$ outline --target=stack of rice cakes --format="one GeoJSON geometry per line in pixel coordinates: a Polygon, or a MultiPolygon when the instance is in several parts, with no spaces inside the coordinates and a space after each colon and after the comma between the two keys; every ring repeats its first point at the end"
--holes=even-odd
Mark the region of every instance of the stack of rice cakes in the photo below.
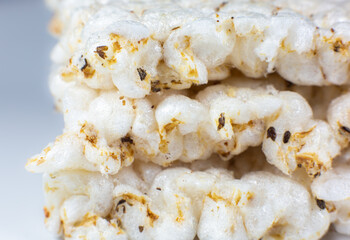
{"type": "Polygon", "coordinates": [[[52,53],[53,69],[50,78],[50,88],[58,110],[63,113],[65,122],[63,134],[45,148],[42,153],[30,159],[26,167],[29,171],[43,173],[46,204],[44,208],[46,226],[50,231],[67,239],[266,239],[321,239],[333,222],[335,231],[350,235],[350,156],[347,149],[350,135],[350,95],[347,91],[350,80],[350,20],[350,3],[346,1],[187,1],[48,0],[55,14],[50,25],[51,32],[60,38],[52,53]]]}

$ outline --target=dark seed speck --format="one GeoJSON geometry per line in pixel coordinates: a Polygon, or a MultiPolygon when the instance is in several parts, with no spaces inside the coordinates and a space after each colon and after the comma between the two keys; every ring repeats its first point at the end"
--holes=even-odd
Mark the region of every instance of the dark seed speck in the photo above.
{"type": "Polygon", "coordinates": [[[271,138],[274,142],[276,138],[276,132],[274,127],[269,127],[267,131],[267,138],[271,138]]]}
{"type": "Polygon", "coordinates": [[[126,202],[126,200],[125,199],[121,199],[118,203],[117,206],[118,206],[126,202]]]}
{"type": "Polygon", "coordinates": [[[107,46],[100,46],[98,47],[97,47],[95,52],[103,59],[105,59],[107,56],[105,52],[106,50],[107,52],[108,48],[107,46]]]}
{"type": "Polygon", "coordinates": [[[88,66],[88,63],[85,57],[84,59],[84,65],[81,69],[82,72],[85,68],[89,67],[88,66]]]}
{"type": "Polygon", "coordinates": [[[342,125],[341,130],[348,132],[346,133],[350,133],[350,128],[346,127],[347,126],[343,126],[342,125]]]}
{"type": "Polygon", "coordinates": [[[138,73],[141,81],[142,81],[146,78],[147,74],[147,73],[144,69],[140,68],[137,68],[138,73]]]}
{"type": "Polygon", "coordinates": [[[223,112],[222,114],[221,112],[220,117],[218,120],[219,124],[217,128],[217,130],[219,130],[225,126],[225,117],[223,112]]]}
{"type": "Polygon", "coordinates": [[[290,131],[286,131],[284,134],[283,138],[283,142],[286,143],[288,143],[289,139],[290,139],[291,135],[290,131]]]}
{"type": "Polygon", "coordinates": [[[127,136],[122,138],[121,139],[122,143],[128,143],[133,144],[133,140],[129,137],[127,136]]]}
{"type": "Polygon", "coordinates": [[[326,208],[326,205],[324,201],[319,199],[316,199],[317,204],[319,208],[323,210],[324,209],[326,208]]]}

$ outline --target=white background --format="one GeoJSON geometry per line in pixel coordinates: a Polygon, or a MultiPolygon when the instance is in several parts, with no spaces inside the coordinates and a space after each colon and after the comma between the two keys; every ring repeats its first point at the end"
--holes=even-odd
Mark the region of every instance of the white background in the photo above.
{"type": "MultiPolygon", "coordinates": [[[[44,202],[42,189],[41,176],[29,173],[24,170],[24,166],[28,158],[41,151],[49,142],[54,140],[56,136],[60,134],[63,127],[62,116],[54,111],[53,103],[48,88],[47,82],[50,66],[49,53],[56,40],[49,36],[47,32],[47,26],[52,13],[44,7],[43,0],[0,0],[0,164],[0,240],[50,240],[55,239],[44,229],[42,207],[44,202]]],[[[350,239],[342,236],[337,239],[350,239]]],[[[327,239],[335,239],[333,236],[327,239]]]]}

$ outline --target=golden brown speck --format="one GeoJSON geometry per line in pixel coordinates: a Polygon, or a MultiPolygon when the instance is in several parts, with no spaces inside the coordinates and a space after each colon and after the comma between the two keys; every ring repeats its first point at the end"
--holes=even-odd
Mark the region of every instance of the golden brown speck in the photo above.
{"type": "Polygon", "coordinates": [[[154,221],[158,220],[159,216],[154,213],[148,208],[147,209],[147,217],[151,218],[150,219],[150,223],[151,227],[153,227],[154,221]]]}
{"type": "Polygon", "coordinates": [[[81,70],[84,74],[84,77],[87,78],[92,78],[94,76],[95,72],[95,71],[88,62],[86,58],[84,58],[84,63],[85,61],[83,68],[82,66],[81,70]]]}
{"type": "Polygon", "coordinates": [[[82,126],[80,130],[80,133],[82,133],[86,135],[85,138],[85,140],[89,142],[95,147],[96,147],[97,141],[97,134],[93,127],[93,125],[89,124],[88,124],[85,122],[82,126]]]}
{"type": "Polygon", "coordinates": [[[45,218],[49,218],[50,216],[50,212],[45,206],[43,209],[45,218]]]}
{"type": "Polygon", "coordinates": [[[175,119],[177,118],[172,118],[171,121],[173,122],[166,124],[164,127],[164,131],[165,129],[166,133],[171,132],[177,125],[182,124],[183,124],[183,122],[179,120],[175,119]]]}
{"type": "Polygon", "coordinates": [[[188,74],[191,78],[192,77],[198,78],[199,74],[198,76],[198,72],[197,69],[193,69],[191,68],[188,74]]]}

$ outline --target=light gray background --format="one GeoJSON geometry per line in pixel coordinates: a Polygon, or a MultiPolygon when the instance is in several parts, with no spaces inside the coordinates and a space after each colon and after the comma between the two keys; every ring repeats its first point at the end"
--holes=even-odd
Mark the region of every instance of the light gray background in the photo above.
{"type": "Polygon", "coordinates": [[[51,15],[50,11],[46,9],[43,0],[0,0],[0,141],[0,235],[0,239],[7,240],[30,240],[53,239],[45,229],[43,223],[43,195],[41,179],[41,175],[37,175],[26,172],[24,168],[27,158],[37,153],[59,134],[63,127],[62,116],[54,111],[53,103],[48,89],[47,78],[50,66],[49,53],[56,41],[47,32],[47,25],[51,15]]]}
{"type": "MultiPolygon", "coordinates": [[[[54,140],[56,136],[60,134],[63,127],[63,121],[62,116],[54,111],[53,102],[48,89],[47,80],[50,67],[49,52],[56,41],[47,32],[47,26],[52,13],[44,7],[43,0],[0,0],[0,165],[0,239],[9,240],[46,240],[55,239],[44,229],[42,208],[44,203],[41,176],[29,173],[24,170],[24,166],[28,158],[40,152],[49,142],[54,140]]],[[[343,237],[339,237],[338,239],[350,239],[343,237]]],[[[336,239],[330,235],[329,239],[336,239]]]]}

